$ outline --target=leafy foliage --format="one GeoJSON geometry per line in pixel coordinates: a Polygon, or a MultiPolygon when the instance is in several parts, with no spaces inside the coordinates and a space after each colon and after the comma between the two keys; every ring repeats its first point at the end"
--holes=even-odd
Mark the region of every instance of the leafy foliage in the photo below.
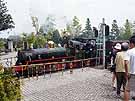
{"type": "Polygon", "coordinates": [[[45,37],[47,40],[48,41],[52,40],[52,37],[53,33],[51,32],[47,32],[49,33],[45,35],[45,37]]]}
{"type": "Polygon", "coordinates": [[[117,23],[117,21],[115,20],[113,20],[111,31],[111,35],[115,37],[112,39],[117,39],[120,33],[117,23]]]}
{"type": "Polygon", "coordinates": [[[46,42],[47,42],[47,39],[42,35],[36,35],[34,45],[34,47],[43,48],[44,47],[46,42]]]}
{"type": "MultiPolygon", "coordinates": [[[[10,69],[8,69],[3,72],[5,73],[1,73],[0,76],[0,101],[14,101],[20,98],[21,98],[20,82],[17,78],[16,80],[16,77],[14,77],[10,69]]],[[[2,66],[1,64],[0,66],[2,66]]]]}
{"type": "Polygon", "coordinates": [[[125,39],[124,36],[124,28],[122,27],[120,28],[119,29],[119,36],[117,38],[118,40],[122,40],[125,39]]]}
{"type": "Polygon", "coordinates": [[[71,24],[67,24],[66,29],[67,32],[71,34],[69,35],[73,38],[79,36],[79,35],[81,32],[82,27],[81,26],[80,21],[75,15],[74,17],[71,24]]]}
{"type": "Polygon", "coordinates": [[[14,23],[10,14],[7,14],[8,10],[7,11],[6,2],[5,4],[3,0],[0,0],[0,31],[6,30],[10,28],[14,28],[14,23]]]}
{"type": "Polygon", "coordinates": [[[32,33],[28,35],[27,33],[22,33],[22,41],[27,43],[28,44],[27,48],[32,48],[33,48],[33,44],[35,41],[35,36],[33,31],[32,33]],[[31,45],[32,45],[32,46],[31,47],[31,45]],[[28,47],[28,46],[29,46],[30,47],[28,47]]]}
{"type": "Polygon", "coordinates": [[[86,37],[89,38],[87,37],[92,38],[94,37],[94,34],[92,30],[89,18],[87,18],[85,29],[83,31],[83,35],[82,33],[81,37],[86,37]]]}
{"type": "Polygon", "coordinates": [[[29,45],[35,42],[35,37],[34,33],[31,33],[27,38],[27,40],[29,44],[29,45]]]}
{"type": "Polygon", "coordinates": [[[4,43],[0,38],[0,48],[4,48],[4,43]]]}
{"type": "Polygon", "coordinates": [[[39,31],[39,27],[38,18],[33,16],[31,18],[33,27],[35,28],[36,33],[37,35],[39,31]]]}
{"type": "Polygon", "coordinates": [[[119,39],[128,40],[132,35],[132,24],[127,20],[129,19],[127,19],[125,24],[123,28],[122,26],[120,29],[120,34],[118,38],[119,39]]]}
{"type": "Polygon", "coordinates": [[[53,33],[52,37],[52,41],[57,44],[59,44],[61,40],[61,38],[60,34],[58,30],[55,30],[53,33]]]}
{"type": "Polygon", "coordinates": [[[128,19],[127,18],[125,25],[124,24],[125,29],[125,33],[124,34],[125,38],[127,38],[131,37],[132,33],[131,28],[132,24],[130,23],[128,19]]]}
{"type": "Polygon", "coordinates": [[[135,33],[135,20],[132,24],[132,32],[135,33]]]}
{"type": "Polygon", "coordinates": [[[50,33],[51,32],[52,33],[55,29],[56,24],[55,23],[55,18],[54,17],[50,15],[50,16],[47,17],[45,21],[45,24],[42,25],[39,30],[39,33],[46,34],[50,33]]]}
{"type": "Polygon", "coordinates": [[[27,33],[22,33],[22,40],[26,42],[27,40],[27,33]]]}
{"type": "Polygon", "coordinates": [[[80,31],[81,33],[81,27],[82,29],[80,22],[79,24],[79,20],[75,15],[73,19],[72,30],[75,35],[72,36],[79,36],[80,31]]]}

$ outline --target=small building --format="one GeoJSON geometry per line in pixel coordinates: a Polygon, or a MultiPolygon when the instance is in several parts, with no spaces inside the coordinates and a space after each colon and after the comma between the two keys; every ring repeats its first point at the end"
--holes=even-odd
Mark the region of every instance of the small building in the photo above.
{"type": "Polygon", "coordinates": [[[11,53],[12,52],[14,51],[13,44],[13,40],[8,39],[7,41],[8,47],[8,51],[9,49],[11,53]]]}

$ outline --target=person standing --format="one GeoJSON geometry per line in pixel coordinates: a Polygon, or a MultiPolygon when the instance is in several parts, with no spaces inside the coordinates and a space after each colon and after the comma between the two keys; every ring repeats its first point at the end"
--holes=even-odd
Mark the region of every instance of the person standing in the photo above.
{"type": "MultiPolygon", "coordinates": [[[[130,45],[130,51],[129,49],[125,57],[125,67],[126,75],[127,81],[130,76],[129,82],[130,94],[131,95],[133,100],[135,100],[135,36],[133,36],[129,39],[130,45]],[[130,70],[128,72],[128,62],[130,66],[130,70]]],[[[129,99],[129,95],[127,90],[125,90],[125,101],[128,101],[129,99]]]]}
{"type": "Polygon", "coordinates": [[[125,69],[125,65],[124,60],[126,52],[128,49],[128,43],[122,43],[121,46],[121,52],[118,52],[116,56],[115,62],[116,66],[116,73],[117,87],[117,96],[120,97],[120,92],[122,84],[123,86],[123,90],[125,90],[126,82],[125,69]]]}
{"type": "Polygon", "coordinates": [[[113,73],[112,80],[112,84],[114,91],[116,88],[116,67],[115,60],[117,52],[119,52],[121,49],[121,44],[119,43],[117,43],[114,47],[111,53],[111,65],[112,63],[111,70],[112,74],[113,73]]]}

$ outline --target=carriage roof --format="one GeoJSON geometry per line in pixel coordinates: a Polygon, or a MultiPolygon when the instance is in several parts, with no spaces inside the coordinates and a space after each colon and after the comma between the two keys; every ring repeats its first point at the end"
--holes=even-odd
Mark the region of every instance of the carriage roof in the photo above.
{"type": "Polygon", "coordinates": [[[39,54],[50,53],[54,53],[65,52],[67,50],[65,48],[61,47],[57,48],[43,48],[33,49],[28,51],[24,51],[22,52],[27,54],[25,55],[30,54],[28,55],[32,54],[30,55],[35,54],[39,54]]]}

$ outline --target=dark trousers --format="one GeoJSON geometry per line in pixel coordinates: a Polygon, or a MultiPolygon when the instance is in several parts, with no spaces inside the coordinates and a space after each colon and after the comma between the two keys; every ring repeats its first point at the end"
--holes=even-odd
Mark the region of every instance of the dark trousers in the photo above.
{"type": "Polygon", "coordinates": [[[133,75],[132,73],[130,76],[129,83],[130,95],[135,97],[135,74],[133,75]]]}
{"type": "Polygon", "coordinates": [[[118,72],[116,73],[117,83],[117,94],[120,94],[121,87],[123,84],[123,89],[125,89],[126,83],[126,81],[125,72],[118,72]]]}

